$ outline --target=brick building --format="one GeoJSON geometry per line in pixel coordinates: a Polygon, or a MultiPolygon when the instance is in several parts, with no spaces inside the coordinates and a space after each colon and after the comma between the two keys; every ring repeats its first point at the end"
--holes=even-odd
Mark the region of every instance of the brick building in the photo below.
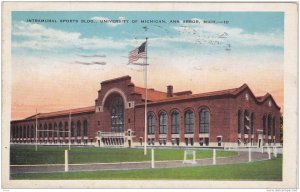
{"type": "MultiPolygon", "coordinates": [[[[173,92],[173,86],[169,85],[166,92],[149,89],[147,91],[148,110],[147,115],[147,144],[153,146],[197,146],[208,147],[251,146],[275,145],[280,143],[280,108],[269,93],[256,98],[248,86],[245,84],[238,88],[198,94],[194,94],[190,91],[173,92]]],[[[39,144],[54,145],[52,144],[63,145],[67,144],[80,145],[113,146],[143,146],[144,142],[145,118],[145,89],[134,85],[130,76],[122,77],[101,82],[101,88],[98,92],[98,97],[95,101],[95,106],[49,113],[42,113],[20,120],[11,121],[11,143],[35,144],[36,136],[39,144]]]]}

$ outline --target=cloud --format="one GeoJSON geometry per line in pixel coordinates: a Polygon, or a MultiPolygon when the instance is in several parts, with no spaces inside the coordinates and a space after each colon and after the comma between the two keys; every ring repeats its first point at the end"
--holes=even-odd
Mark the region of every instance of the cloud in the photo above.
{"type": "Polygon", "coordinates": [[[16,37],[23,37],[25,40],[13,40],[12,45],[13,48],[26,48],[38,50],[52,50],[56,48],[65,48],[69,49],[73,48],[88,49],[97,49],[106,48],[117,49],[121,49],[127,46],[129,42],[123,41],[116,41],[111,38],[101,38],[97,37],[85,38],[82,37],[81,33],[75,32],[67,32],[47,27],[43,26],[44,25],[28,23],[21,21],[22,22],[17,22],[13,25],[13,29],[12,34],[16,37]]]}
{"type": "Polygon", "coordinates": [[[96,16],[89,19],[103,23],[106,23],[108,26],[113,27],[114,27],[124,24],[124,22],[121,22],[127,19],[126,18],[122,16],[118,17],[118,19],[112,19],[105,17],[100,16],[96,16]]]}
{"type": "Polygon", "coordinates": [[[221,42],[225,39],[236,44],[244,46],[266,46],[283,47],[283,32],[279,31],[275,31],[271,33],[248,33],[241,28],[224,26],[225,25],[211,23],[209,24],[205,24],[202,19],[196,18],[190,19],[198,22],[199,23],[185,24],[178,26],[172,28],[176,31],[180,33],[180,37],[175,39],[175,38],[168,40],[176,41],[178,38],[180,42],[184,41],[188,43],[194,43],[198,41],[200,43],[205,43],[213,41],[217,41],[221,42]],[[225,34],[226,32],[227,36],[221,36],[225,34]]]}

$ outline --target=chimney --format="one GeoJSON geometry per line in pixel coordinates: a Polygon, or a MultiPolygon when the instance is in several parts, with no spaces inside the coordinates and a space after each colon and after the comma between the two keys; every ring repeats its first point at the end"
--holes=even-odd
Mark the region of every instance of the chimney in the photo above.
{"type": "Polygon", "coordinates": [[[172,85],[168,85],[167,88],[167,97],[173,97],[173,86],[172,85]]]}

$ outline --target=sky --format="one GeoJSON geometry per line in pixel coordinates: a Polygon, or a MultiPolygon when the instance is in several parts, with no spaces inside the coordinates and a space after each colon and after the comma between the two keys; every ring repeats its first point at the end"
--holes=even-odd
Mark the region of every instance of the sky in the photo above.
{"type": "Polygon", "coordinates": [[[175,92],[187,90],[191,90],[195,93],[200,93],[239,87],[246,83],[257,97],[270,92],[279,106],[283,108],[284,30],[284,14],[280,12],[155,12],[109,12],[105,11],[97,12],[28,12],[12,12],[12,66],[12,119],[22,119],[35,113],[36,109],[41,113],[80,107],[93,106],[99,89],[101,81],[126,75],[130,75],[136,86],[144,86],[144,74],[140,65],[128,65],[128,53],[142,44],[148,36],[147,50],[148,58],[148,87],[165,92],[167,85],[173,85],[175,92]],[[118,23],[105,22],[117,19],[118,23]],[[48,22],[41,22],[42,18],[48,22]]]}

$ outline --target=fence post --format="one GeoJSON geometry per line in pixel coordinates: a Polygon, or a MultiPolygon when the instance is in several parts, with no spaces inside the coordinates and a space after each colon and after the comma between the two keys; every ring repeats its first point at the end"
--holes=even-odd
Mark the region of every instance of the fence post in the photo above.
{"type": "Polygon", "coordinates": [[[68,150],[65,150],[65,172],[68,172],[69,168],[68,170],[68,150]]]}
{"type": "Polygon", "coordinates": [[[216,165],[216,149],[213,149],[213,165],[216,165]]]}
{"type": "Polygon", "coordinates": [[[277,147],[275,147],[277,146],[273,147],[273,154],[276,159],[277,157],[277,147]]]}
{"type": "Polygon", "coordinates": [[[154,150],[152,147],[151,151],[152,153],[151,157],[152,155],[151,162],[151,168],[155,168],[154,161],[155,161],[154,158],[155,158],[154,154],[154,150]]]}
{"type": "Polygon", "coordinates": [[[186,151],[184,151],[184,163],[186,160],[186,151]]]}
{"type": "Polygon", "coordinates": [[[270,147],[268,147],[268,154],[270,160],[271,158],[271,154],[270,147]]]}
{"type": "Polygon", "coordinates": [[[196,163],[196,151],[193,151],[193,163],[196,163]]]}
{"type": "Polygon", "coordinates": [[[251,162],[251,148],[249,146],[248,150],[249,160],[247,161],[251,162]]]}

